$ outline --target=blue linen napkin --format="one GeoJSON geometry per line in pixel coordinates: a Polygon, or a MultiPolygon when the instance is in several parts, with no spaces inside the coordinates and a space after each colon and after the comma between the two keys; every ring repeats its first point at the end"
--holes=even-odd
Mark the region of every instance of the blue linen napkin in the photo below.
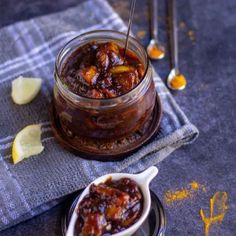
{"type": "Polygon", "coordinates": [[[0,105],[1,109],[0,116],[0,231],[49,209],[56,204],[65,196],[84,187],[90,182],[97,177],[110,172],[137,172],[160,162],[176,149],[195,140],[198,135],[198,129],[190,123],[187,117],[176,103],[172,96],[160,78],[154,73],[155,84],[163,106],[163,117],[160,130],[152,142],[142,148],[121,162],[109,162],[87,161],[67,152],[56,143],[51,130],[48,115],[48,107],[50,102],[53,85],[53,73],[55,57],[60,49],[67,41],[80,34],[89,31],[99,29],[111,29],[121,31],[126,31],[126,26],[105,0],[89,0],[75,7],[62,12],[41,17],[22,22],[0,29],[0,105]],[[37,156],[27,159],[16,165],[12,165],[11,154],[12,143],[17,132],[28,124],[42,124],[42,141],[45,147],[44,152],[37,156]],[[15,105],[10,97],[11,81],[20,75],[43,78],[43,85],[40,93],[32,103],[22,106],[15,105]]]}

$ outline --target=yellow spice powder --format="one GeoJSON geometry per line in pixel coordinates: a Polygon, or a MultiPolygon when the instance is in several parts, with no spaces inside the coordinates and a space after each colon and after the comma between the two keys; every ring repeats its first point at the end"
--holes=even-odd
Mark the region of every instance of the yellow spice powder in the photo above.
{"type": "Polygon", "coordinates": [[[164,199],[167,204],[168,205],[169,205],[174,202],[178,202],[192,197],[197,190],[202,189],[204,191],[207,189],[202,185],[195,181],[192,181],[189,185],[189,187],[180,189],[181,190],[171,191],[167,191],[164,196],[164,199]]]}
{"type": "Polygon", "coordinates": [[[180,87],[185,87],[187,83],[186,79],[185,78],[182,74],[179,74],[177,75],[172,79],[170,83],[172,87],[172,88],[177,89],[182,88],[180,87]]]}
{"type": "Polygon", "coordinates": [[[149,57],[152,59],[156,59],[160,58],[164,56],[164,52],[157,47],[152,47],[147,49],[149,57]]]}
{"type": "Polygon", "coordinates": [[[190,183],[191,189],[195,189],[193,190],[199,189],[200,185],[200,184],[195,181],[194,181],[190,183]]]}
{"type": "Polygon", "coordinates": [[[145,37],[146,33],[146,31],[138,31],[136,35],[137,35],[138,38],[143,39],[145,37]]]}
{"type": "Polygon", "coordinates": [[[226,192],[216,192],[210,200],[210,208],[209,217],[206,217],[205,213],[204,213],[203,209],[200,209],[200,215],[205,225],[205,236],[208,236],[210,227],[213,223],[221,223],[223,220],[228,208],[227,202],[228,196],[226,192]]]}
{"type": "Polygon", "coordinates": [[[191,30],[190,29],[187,33],[188,36],[191,41],[195,41],[195,35],[194,31],[191,30]]]}
{"type": "Polygon", "coordinates": [[[180,201],[185,199],[191,197],[191,192],[189,190],[183,189],[185,190],[180,190],[173,192],[169,192],[171,191],[166,192],[165,196],[164,198],[166,203],[169,204],[176,201],[180,201]]]}
{"type": "Polygon", "coordinates": [[[185,30],[187,27],[186,28],[186,23],[183,21],[181,21],[179,25],[179,27],[181,30],[185,30]]]}

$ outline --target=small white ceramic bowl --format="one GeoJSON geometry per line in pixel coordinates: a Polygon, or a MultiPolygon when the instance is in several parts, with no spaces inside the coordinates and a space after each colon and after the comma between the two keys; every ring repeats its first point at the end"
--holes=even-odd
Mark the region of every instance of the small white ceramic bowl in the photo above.
{"type": "Polygon", "coordinates": [[[118,233],[111,235],[114,236],[129,236],[135,233],[145,220],[147,217],[149,213],[151,204],[151,199],[149,187],[149,184],[153,178],[157,175],[158,171],[158,170],[155,166],[151,166],[153,167],[150,167],[144,171],[138,174],[116,173],[109,174],[102,176],[98,178],[88,185],[82,193],[77,203],[74,211],[72,215],[66,235],[67,236],[75,236],[75,228],[76,222],[78,217],[77,210],[79,204],[86,195],[89,194],[89,190],[92,183],[93,184],[97,185],[104,182],[109,178],[112,177],[112,180],[117,180],[123,178],[129,178],[133,180],[137,183],[141,190],[143,195],[143,204],[144,202],[142,214],[139,219],[136,223],[132,225],[128,228],[118,233]]]}

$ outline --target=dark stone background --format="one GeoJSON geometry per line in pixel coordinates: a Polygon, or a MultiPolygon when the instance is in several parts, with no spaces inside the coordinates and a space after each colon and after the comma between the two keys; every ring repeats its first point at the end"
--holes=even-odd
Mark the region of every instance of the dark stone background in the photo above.
{"type": "MultiPolygon", "coordinates": [[[[151,187],[163,201],[167,216],[167,230],[166,235],[192,235],[196,236],[204,235],[204,227],[199,214],[200,208],[208,208],[210,197],[217,191],[227,191],[229,199],[229,209],[222,224],[211,228],[210,235],[232,236],[236,234],[236,123],[236,22],[236,0],[178,0],[179,22],[185,22],[186,26],[179,29],[180,64],[181,71],[188,77],[188,87],[184,91],[174,94],[177,101],[190,119],[200,129],[200,135],[197,141],[193,144],[182,148],[171,155],[161,163],[159,175],[152,183],[151,187]],[[205,185],[207,189],[206,193],[200,192],[194,197],[179,204],[168,206],[164,203],[163,197],[165,192],[187,186],[193,179],[205,185]],[[194,40],[187,34],[191,29],[194,33],[194,40]]],[[[73,7],[81,1],[77,0],[59,0],[55,1],[43,0],[20,0],[0,0],[0,27],[33,17],[63,10],[69,7],[73,7]]],[[[48,235],[60,235],[60,218],[65,204],[62,204],[35,218],[0,233],[0,236],[25,235],[35,236],[48,235]]],[[[138,0],[133,27],[133,32],[146,31],[145,35],[140,41],[146,46],[149,40],[148,27],[148,1],[138,0]]],[[[160,40],[165,43],[166,48],[168,48],[167,25],[167,1],[160,0],[160,40]]],[[[108,0],[126,22],[128,15],[128,0],[108,0]]],[[[156,69],[164,80],[170,71],[168,54],[163,61],[153,63],[156,69]]]]}

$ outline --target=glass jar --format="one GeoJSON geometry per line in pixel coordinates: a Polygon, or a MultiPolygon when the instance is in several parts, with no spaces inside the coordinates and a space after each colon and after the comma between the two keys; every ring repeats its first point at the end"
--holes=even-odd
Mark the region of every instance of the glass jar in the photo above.
{"type": "Polygon", "coordinates": [[[152,70],[145,50],[139,42],[130,36],[129,43],[129,50],[133,52],[138,57],[145,67],[145,72],[144,77],[137,86],[127,93],[118,97],[101,99],[89,98],[78,95],[72,92],[62,83],[62,79],[60,77],[63,66],[71,54],[80,47],[92,41],[98,43],[102,43],[110,41],[116,42],[120,47],[124,47],[124,44],[126,35],[122,33],[114,31],[103,30],[101,31],[94,31],[83,34],[73,39],[65,45],[59,53],[56,60],[54,77],[55,79],[55,84],[53,94],[53,99],[54,113],[59,121],[63,131],[67,136],[72,138],[75,136],[100,139],[117,139],[138,130],[151,116],[156,100],[156,93],[152,75],[152,70]]]}

